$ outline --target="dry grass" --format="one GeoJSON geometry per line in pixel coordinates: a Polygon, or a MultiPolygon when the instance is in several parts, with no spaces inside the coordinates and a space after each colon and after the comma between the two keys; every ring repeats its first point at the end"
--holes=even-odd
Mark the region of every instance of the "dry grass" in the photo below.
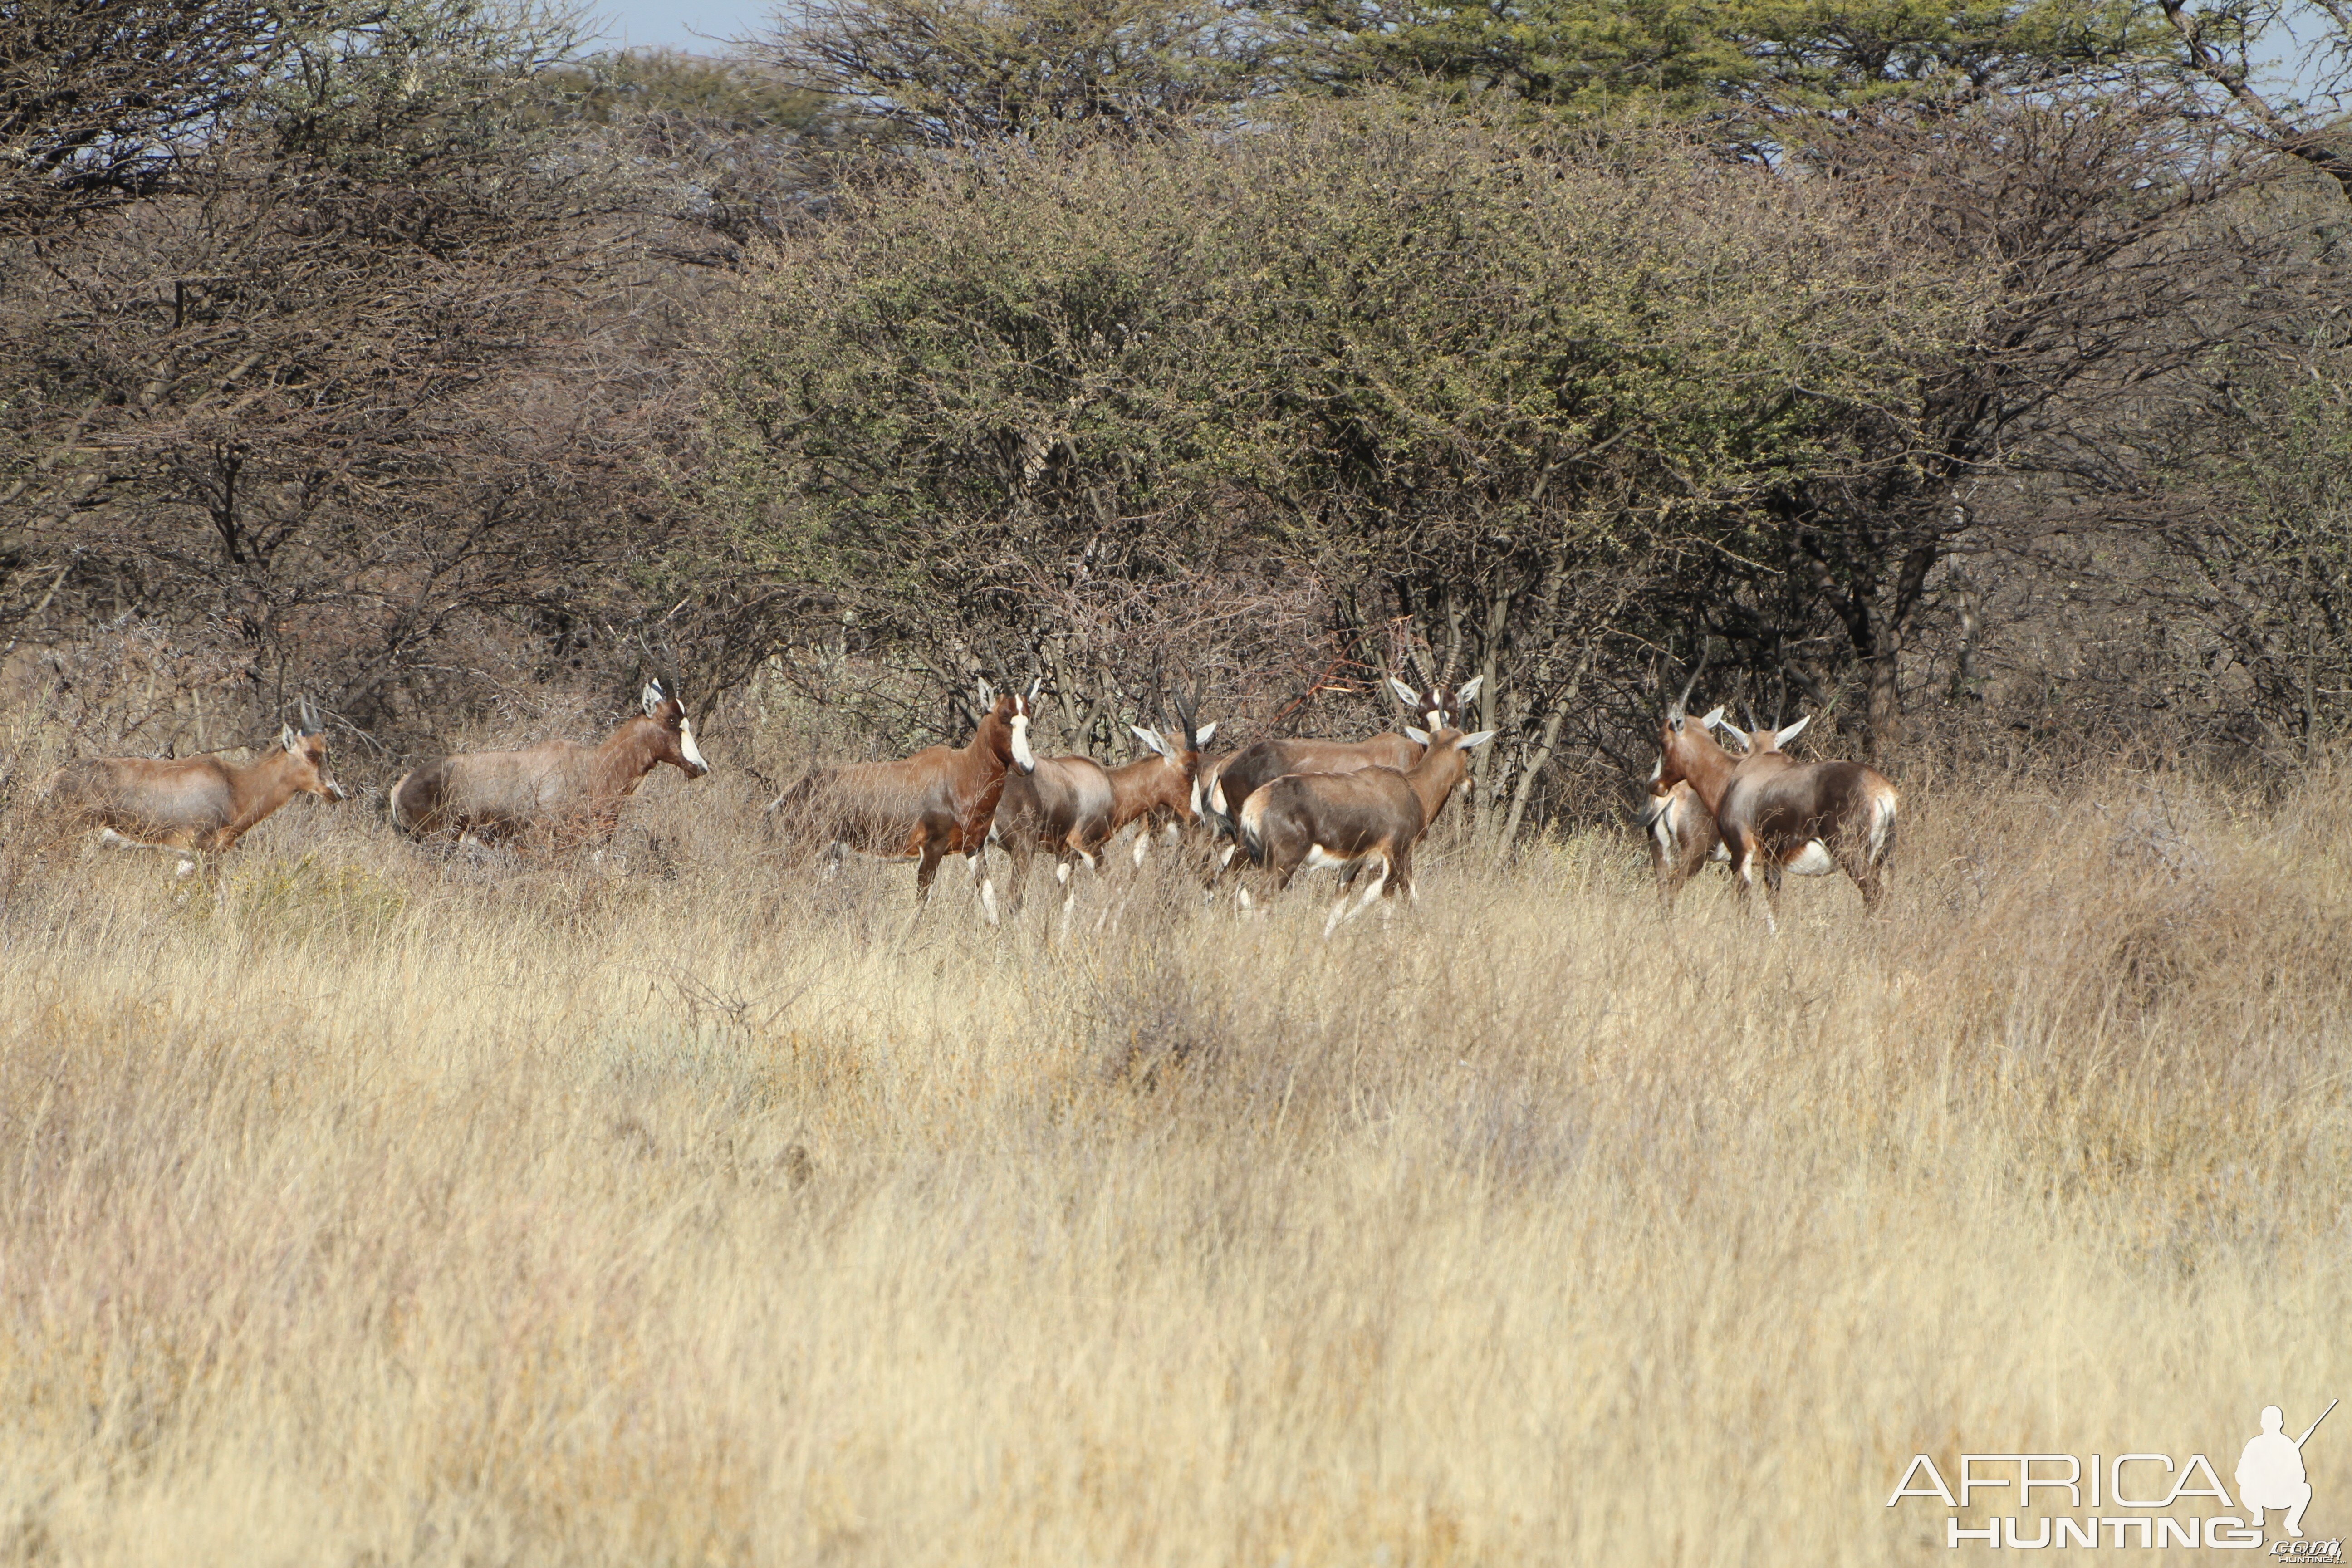
{"type": "MultiPolygon", "coordinates": [[[[1866,923],[1845,886],[1800,884],[1780,940],[1737,918],[1715,872],[1662,924],[1630,837],[1559,843],[1499,875],[1425,861],[1422,906],[1319,943],[1313,895],[1244,926],[1165,879],[1139,887],[1116,929],[1052,943],[1042,885],[1018,933],[978,931],[960,878],[913,923],[908,870],[855,870],[829,886],[757,856],[747,787],[659,775],[632,810],[630,873],[434,858],[395,840],[368,810],[299,803],[247,841],[215,891],[174,883],[155,859],[40,847],[19,805],[0,861],[0,1561],[71,1563],[1857,1563],[1945,1560],[1940,1510],[1881,1506],[1913,1450],[2208,1450],[2224,1476],[2265,1399],[2300,1414],[2352,1387],[2346,1342],[2351,814],[2324,787],[2249,816],[2214,795],[2118,777],[2097,801],[1952,786],[1915,799],[1889,913],[1866,923]]],[[[2315,1535],[2352,1525],[2352,1429],[2312,1444],[2315,1535]]]]}

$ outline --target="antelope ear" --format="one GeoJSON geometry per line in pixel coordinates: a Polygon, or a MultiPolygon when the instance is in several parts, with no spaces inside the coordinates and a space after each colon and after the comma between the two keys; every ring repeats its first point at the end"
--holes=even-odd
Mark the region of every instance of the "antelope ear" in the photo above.
{"type": "Polygon", "coordinates": [[[649,718],[654,716],[665,699],[659,681],[656,679],[647,683],[641,694],[641,706],[644,712],[649,718]]]}
{"type": "Polygon", "coordinates": [[[1711,731],[1722,724],[1725,717],[1725,708],[1719,705],[1704,716],[1701,721],[1703,731],[1711,731]]]}
{"type": "Polygon", "coordinates": [[[1454,695],[1455,709],[1458,712],[1460,705],[1468,703],[1475,698],[1483,684],[1483,673],[1473,678],[1457,689],[1454,695]]]}
{"type": "Polygon", "coordinates": [[[992,709],[995,702],[995,693],[991,682],[984,676],[978,679],[977,690],[979,707],[984,710],[992,709]]]}
{"type": "Polygon", "coordinates": [[[1195,733],[1197,743],[1202,746],[1205,746],[1211,742],[1218,726],[1218,721],[1212,721],[1206,725],[1198,727],[1195,733]]]}
{"type": "Polygon", "coordinates": [[[1042,689],[1042,673],[1033,679],[1033,682],[1026,694],[1026,700],[1033,705],[1035,701],[1042,689]]]}
{"type": "Polygon", "coordinates": [[[1129,724],[1129,729],[1148,750],[1163,757],[1171,756],[1169,745],[1156,731],[1146,726],[1129,724]]]}
{"type": "Polygon", "coordinates": [[[1736,742],[1739,750],[1743,752],[1753,751],[1748,735],[1735,726],[1726,723],[1721,730],[1722,740],[1727,742],[1736,742]]]}
{"type": "Polygon", "coordinates": [[[1385,679],[1391,692],[1399,701],[1410,708],[1419,701],[1419,694],[1392,674],[1385,679]]]}
{"type": "Polygon", "coordinates": [[[1431,737],[1428,733],[1416,727],[1407,726],[1404,732],[1410,740],[1425,748],[1429,745],[1431,737]]]}
{"type": "Polygon", "coordinates": [[[1811,721],[1811,715],[1807,715],[1787,728],[1777,731],[1774,742],[1776,747],[1784,746],[1786,742],[1794,739],[1804,731],[1811,721]]]}
{"type": "Polygon", "coordinates": [[[1494,729],[1479,731],[1462,737],[1456,743],[1458,749],[1465,752],[1491,741],[1496,732],[1494,729]]]}
{"type": "Polygon", "coordinates": [[[281,727],[280,742],[283,749],[289,752],[298,751],[299,739],[293,725],[288,722],[281,727]]]}

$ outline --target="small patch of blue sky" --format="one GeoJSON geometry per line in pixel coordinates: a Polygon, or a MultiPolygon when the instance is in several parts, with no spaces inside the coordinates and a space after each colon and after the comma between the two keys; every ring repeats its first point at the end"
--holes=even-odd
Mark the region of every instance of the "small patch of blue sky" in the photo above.
{"type": "Polygon", "coordinates": [[[607,0],[595,9],[600,48],[659,47],[699,53],[723,52],[729,40],[764,30],[776,7],[773,0],[607,0]]]}

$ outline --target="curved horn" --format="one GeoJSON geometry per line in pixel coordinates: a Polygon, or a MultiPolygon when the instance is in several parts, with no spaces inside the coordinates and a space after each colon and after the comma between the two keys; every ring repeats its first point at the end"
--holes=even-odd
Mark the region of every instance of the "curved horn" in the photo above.
{"type": "Polygon", "coordinates": [[[1196,677],[1192,695],[1188,701],[1180,696],[1174,700],[1186,752],[1198,752],[1201,742],[1197,729],[1197,715],[1200,704],[1205,694],[1206,680],[1204,677],[1196,677]]]}
{"type": "Polygon", "coordinates": [[[1668,709],[1668,719],[1677,724],[1686,713],[1688,700],[1706,666],[1710,650],[1708,638],[1703,636],[1699,658],[1684,687],[1668,709]]]}

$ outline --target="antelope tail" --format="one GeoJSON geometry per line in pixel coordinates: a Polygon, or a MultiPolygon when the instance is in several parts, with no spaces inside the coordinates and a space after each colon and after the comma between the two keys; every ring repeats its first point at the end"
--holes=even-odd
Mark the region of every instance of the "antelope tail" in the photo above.
{"type": "Polygon", "coordinates": [[[1884,864],[1891,855],[1895,844],[1899,805],[1898,797],[1891,791],[1875,796],[1872,801],[1867,839],[1868,858],[1873,864],[1884,864]]]}
{"type": "Polygon", "coordinates": [[[1262,867],[1267,862],[1261,833],[1263,807],[1254,813],[1249,808],[1250,803],[1244,803],[1244,806],[1231,817],[1233,834],[1243,853],[1246,855],[1252,864],[1262,867]]]}

